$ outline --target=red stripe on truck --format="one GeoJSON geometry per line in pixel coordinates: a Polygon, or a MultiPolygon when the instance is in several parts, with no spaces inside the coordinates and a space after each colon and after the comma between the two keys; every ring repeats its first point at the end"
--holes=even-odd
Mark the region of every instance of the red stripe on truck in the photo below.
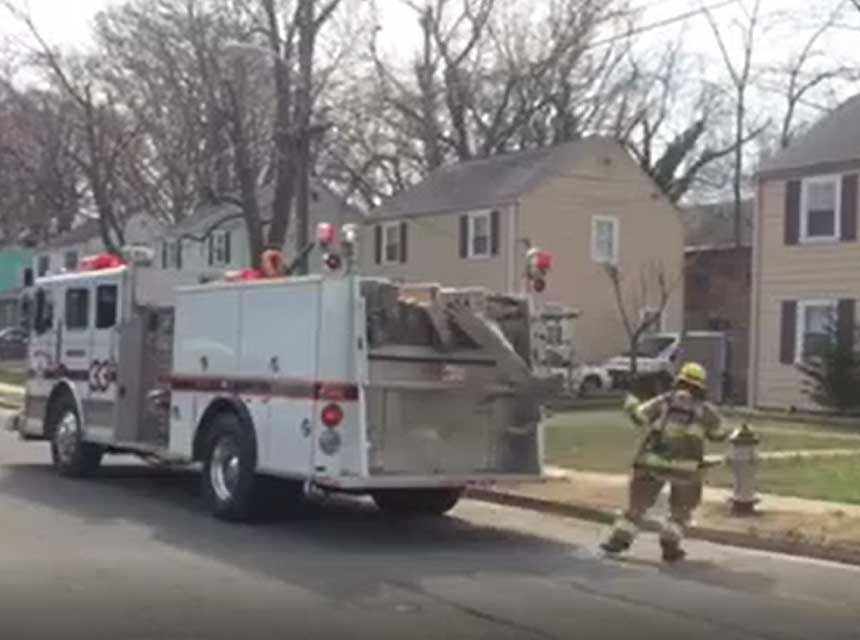
{"type": "Polygon", "coordinates": [[[186,392],[227,393],[238,395],[254,395],[272,397],[336,401],[357,401],[359,392],[357,385],[346,383],[336,383],[295,379],[251,378],[230,378],[214,376],[197,376],[175,375],[167,379],[173,391],[186,392]]]}

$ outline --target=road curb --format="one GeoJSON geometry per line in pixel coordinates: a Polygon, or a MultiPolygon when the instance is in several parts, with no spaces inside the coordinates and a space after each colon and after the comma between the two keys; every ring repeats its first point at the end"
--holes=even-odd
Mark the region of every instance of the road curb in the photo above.
{"type": "MultiPolygon", "coordinates": [[[[698,526],[690,526],[687,533],[688,537],[718,544],[817,559],[855,566],[860,566],[860,551],[835,547],[825,547],[804,542],[769,538],[763,538],[741,533],[698,526]]],[[[527,509],[539,512],[585,520],[602,524],[611,524],[617,516],[616,512],[580,504],[561,503],[523,495],[483,488],[470,488],[466,493],[467,497],[485,502],[527,509]]],[[[646,531],[657,532],[660,527],[659,521],[647,518],[642,527],[646,531]]]]}

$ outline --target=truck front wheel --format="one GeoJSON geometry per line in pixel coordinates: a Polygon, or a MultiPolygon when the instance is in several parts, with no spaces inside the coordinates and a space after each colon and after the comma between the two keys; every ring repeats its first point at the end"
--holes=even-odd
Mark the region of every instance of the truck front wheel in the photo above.
{"type": "Polygon", "coordinates": [[[455,507],[463,492],[463,488],[443,488],[439,489],[401,489],[381,490],[372,494],[373,499],[377,506],[386,514],[401,516],[443,515],[455,507]]]}
{"type": "Polygon", "coordinates": [[[53,465],[59,474],[68,477],[86,477],[93,474],[99,467],[105,450],[96,444],[84,442],[80,418],[74,401],[69,395],[63,395],[54,402],[50,411],[51,419],[49,425],[51,440],[51,450],[53,465]]]}
{"type": "Polygon", "coordinates": [[[213,514],[218,518],[229,521],[244,521],[252,519],[256,514],[259,503],[257,499],[259,484],[255,473],[254,444],[251,434],[244,428],[236,414],[224,412],[215,416],[206,439],[202,480],[204,496],[213,514]]]}

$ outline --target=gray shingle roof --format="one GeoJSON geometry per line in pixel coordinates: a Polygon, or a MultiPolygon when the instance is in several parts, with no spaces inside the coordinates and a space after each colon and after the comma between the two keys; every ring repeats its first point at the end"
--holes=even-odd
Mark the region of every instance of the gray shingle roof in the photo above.
{"type": "Polygon", "coordinates": [[[832,113],[819,121],[786,149],[779,152],[760,166],[760,175],[830,164],[860,160],[860,93],[845,102],[832,113]]]}
{"type": "MultiPolygon", "coordinates": [[[[685,247],[722,246],[734,244],[735,240],[734,231],[734,200],[684,207],[682,218],[685,229],[685,247]]],[[[741,238],[743,246],[751,246],[752,239],[754,200],[743,200],[742,205],[742,217],[741,238]]]]}
{"type": "Polygon", "coordinates": [[[581,142],[571,142],[562,145],[499,155],[487,158],[468,161],[442,167],[436,170],[420,183],[399,193],[383,203],[373,214],[374,218],[460,211],[512,202],[536,185],[563,154],[567,159],[585,145],[581,142]]]}

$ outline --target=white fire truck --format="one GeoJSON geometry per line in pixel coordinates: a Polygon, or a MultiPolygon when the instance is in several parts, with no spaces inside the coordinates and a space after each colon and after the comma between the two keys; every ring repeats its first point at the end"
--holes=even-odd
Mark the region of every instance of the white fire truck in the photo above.
{"type": "MultiPolygon", "coordinates": [[[[350,265],[355,248],[355,229],[346,229],[339,241],[326,224],[315,246],[327,252],[324,275],[216,281],[203,284],[176,273],[151,268],[151,251],[140,247],[126,252],[124,261],[105,255],[85,262],[83,270],[38,279],[33,290],[29,373],[24,410],[12,423],[23,439],[50,440],[53,463],[62,476],[84,476],[95,472],[105,454],[134,454],[166,463],[202,463],[203,492],[215,516],[230,520],[250,519],[274,500],[297,501],[310,491],[369,493],[382,510],[402,514],[442,514],[453,507],[466,486],[477,483],[536,479],[542,472],[541,396],[556,391],[557,381],[537,374],[531,365],[541,348],[531,298],[496,294],[480,289],[448,289],[435,285],[403,285],[353,274],[350,265]],[[279,497],[268,490],[278,485],[279,497]]],[[[539,264],[544,272],[550,263],[544,254],[539,264]]]]}

